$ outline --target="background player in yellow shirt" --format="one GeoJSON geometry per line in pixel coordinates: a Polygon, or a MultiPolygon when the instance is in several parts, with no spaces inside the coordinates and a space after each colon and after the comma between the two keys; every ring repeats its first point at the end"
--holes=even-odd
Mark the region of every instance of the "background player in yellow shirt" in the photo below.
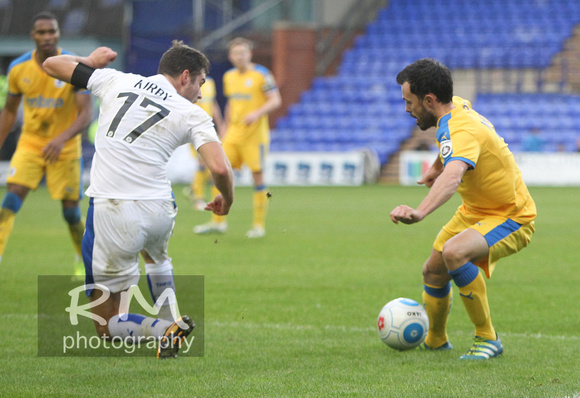
{"type": "Polygon", "coordinates": [[[57,47],[60,35],[58,23],[54,15],[44,11],[34,17],[31,38],[36,42],[36,49],[25,54],[13,61],[9,68],[9,90],[4,108],[0,116],[0,147],[2,146],[16,119],[20,102],[24,98],[24,122],[16,151],[11,160],[7,184],[7,192],[4,198],[0,212],[0,256],[2,255],[14,223],[14,219],[30,189],[36,189],[44,175],[52,199],[62,201],[63,215],[68,225],[77,255],[75,263],[75,275],[84,275],[84,268],[81,257],[81,245],[84,229],[79,204],[82,188],[81,177],[81,138],[79,133],[89,125],[92,119],[91,97],[87,91],[78,91],[74,86],[47,76],[41,65],[46,59],[67,52],[57,47]]]}
{"type": "Polygon", "coordinates": [[[489,279],[498,259],[517,252],[527,246],[533,234],[536,208],[513,157],[506,144],[487,120],[472,109],[470,102],[453,96],[453,83],[450,70],[433,59],[422,59],[406,67],[397,77],[397,83],[401,85],[407,112],[417,120],[417,124],[422,130],[437,126],[437,144],[441,153],[419,182],[431,189],[416,209],[405,205],[398,206],[389,214],[394,223],[412,224],[420,221],[450,199],[456,191],[460,193],[462,202],[452,219],[442,228],[434,243],[432,253],[423,266],[424,291],[423,298],[430,324],[427,338],[420,348],[431,350],[444,350],[452,348],[447,336],[446,325],[452,297],[451,280],[456,284],[465,307],[475,327],[475,343],[460,359],[486,359],[500,355],[503,351],[503,346],[491,322],[485,280],[479,271],[480,267],[489,279]]]}
{"type": "MultiPolygon", "coordinates": [[[[206,75],[205,82],[201,88],[201,92],[202,98],[196,102],[213,120],[219,137],[223,136],[225,128],[221,110],[216,98],[216,88],[214,79],[206,75]]],[[[198,160],[198,168],[194,176],[191,186],[191,191],[188,193],[193,201],[196,210],[204,210],[207,202],[206,197],[206,188],[211,181],[210,176],[210,172],[193,146],[191,145],[192,153],[198,160]]]]}
{"type": "MultiPolygon", "coordinates": [[[[268,114],[282,105],[281,97],[274,78],[268,68],[251,62],[253,45],[251,41],[243,38],[234,38],[229,45],[229,59],[234,67],[225,73],[223,79],[224,93],[228,100],[225,111],[226,134],[223,140],[223,148],[233,167],[238,169],[245,163],[252,172],[254,184],[253,227],[245,234],[249,238],[259,238],[265,236],[265,222],[268,204],[267,191],[263,177],[263,170],[265,163],[265,158],[269,150],[270,134],[268,114]]],[[[194,232],[200,234],[206,234],[214,232],[223,233],[227,230],[226,218],[213,214],[211,223],[195,226],[194,232]]]]}

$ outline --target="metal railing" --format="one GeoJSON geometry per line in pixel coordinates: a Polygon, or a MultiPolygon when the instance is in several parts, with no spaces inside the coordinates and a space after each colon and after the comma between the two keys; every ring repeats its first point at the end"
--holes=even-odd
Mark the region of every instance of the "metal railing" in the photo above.
{"type": "Polygon", "coordinates": [[[257,6],[233,19],[220,28],[203,37],[198,41],[196,46],[202,51],[231,34],[234,30],[255,19],[274,7],[286,0],[269,0],[257,6]]]}
{"type": "Polygon", "coordinates": [[[327,34],[324,31],[325,27],[319,28],[319,37],[316,49],[317,55],[316,75],[323,75],[337,58],[346,48],[355,35],[365,27],[367,23],[374,19],[378,10],[382,8],[387,4],[387,0],[364,0],[353,3],[344,16],[340,23],[327,34]]]}

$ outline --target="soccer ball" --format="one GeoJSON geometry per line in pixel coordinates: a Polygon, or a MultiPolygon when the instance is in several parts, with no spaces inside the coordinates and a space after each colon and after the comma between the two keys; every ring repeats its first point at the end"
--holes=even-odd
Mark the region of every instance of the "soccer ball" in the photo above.
{"type": "Polygon", "coordinates": [[[399,350],[407,350],[418,346],[424,341],[429,327],[429,323],[427,314],[424,308],[414,300],[406,298],[398,298],[387,303],[380,312],[377,320],[378,334],[382,341],[391,348],[399,350]]]}

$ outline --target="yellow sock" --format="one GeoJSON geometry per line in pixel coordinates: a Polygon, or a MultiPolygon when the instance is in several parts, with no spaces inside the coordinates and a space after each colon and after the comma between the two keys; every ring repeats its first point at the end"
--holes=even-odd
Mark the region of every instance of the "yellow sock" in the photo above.
{"type": "Polygon", "coordinates": [[[491,323],[490,310],[487,298],[486,285],[485,281],[481,273],[478,273],[476,277],[468,284],[459,288],[460,295],[469,316],[475,327],[475,335],[491,340],[496,340],[496,333],[491,323]]]}
{"type": "Polygon", "coordinates": [[[205,200],[205,192],[206,188],[210,175],[209,169],[205,168],[203,170],[199,169],[196,173],[191,187],[192,187],[193,196],[195,200],[205,200]]]}
{"type": "Polygon", "coordinates": [[[2,256],[4,252],[8,239],[13,228],[16,213],[6,208],[1,208],[0,213],[0,256],[2,256]]]}
{"type": "MultiPolygon", "coordinates": [[[[220,216],[212,213],[212,216],[211,221],[215,223],[221,223],[226,221],[226,216],[220,216]]],[[[220,193],[218,189],[214,186],[213,186],[211,191],[212,193],[212,200],[220,193]]]]}
{"type": "Polygon", "coordinates": [[[253,226],[259,226],[265,229],[265,222],[267,214],[268,208],[268,202],[267,191],[268,190],[264,189],[254,191],[253,200],[253,226]]]}
{"type": "Polygon", "coordinates": [[[431,285],[425,284],[425,288],[422,295],[424,306],[429,318],[429,330],[425,342],[430,348],[437,348],[443,345],[449,340],[446,330],[446,325],[452,302],[452,295],[451,282],[446,287],[438,287],[431,285]]]}
{"type": "Polygon", "coordinates": [[[75,250],[78,256],[82,258],[82,241],[85,228],[83,222],[79,221],[78,223],[72,224],[68,224],[69,230],[75,250]]]}

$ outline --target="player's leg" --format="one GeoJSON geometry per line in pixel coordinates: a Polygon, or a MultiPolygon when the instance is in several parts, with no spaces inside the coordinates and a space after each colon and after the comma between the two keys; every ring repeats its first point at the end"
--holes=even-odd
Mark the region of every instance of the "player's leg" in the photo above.
{"type": "Polygon", "coordinates": [[[176,303],[175,287],[171,257],[164,260],[166,261],[156,262],[149,255],[146,250],[142,250],[142,256],[145,262],[145,269],[149,288],[151,296],[158,314],[159,318],[173,321],[175,318],[171,312],[171,306],[176,303]]]}
{"type": "Polygon", "coordinates": [[[472,322],[475,326],[475,335],[490,340],[496,340],[496,333],[492,325],[485,281],[474,261],[487,257],[489,253],[489,248],[485,239],[480,233],[472,229],[467,229],[449,240],[444,244],[442,255],[450,274],[458,288],[462,300],[472,322]]]}
{"type": "Polygon", "coordinates": [[[191,186],[193,197],[194,205],[196,210],[203,211],[207,202],[206,197],[206,188],[211,180],[211,175],[209,170],[206,166],[202,159],[198,155],[198,168],[196,172],[193,180],[191,186]]]}
{"type": "Polygon", "coordinates": [[[148,285],[159,318],[175,321],[178,317],[176,313],[176,300],[172,261],[167,250],[169,240],[172,234],[177,207],[174,201],[149,201],[140,203],[144,215],[143,220],[148,226],[144,249],[140,252],[145,262],[148,285]]]}
{"type": "Polygon", "coordinates": [[[421,345],[420,349],[443,350],[452,348],[447,333],[446,326],[452,302],[451,278],[448,272],[440,252],[434,249],[431,255],[425,263],[423,267],[423,272],[424,290],[422,295],[424,306],[429,318],[429,330],[425,342],[421,345]]]}
{"type": "Polygon", "coordinates": [[[151,338],[159,341],[157,353],[157,358],[167,358],[176,357],[182,342],[193,330],[196,324],[187,316],[181,317],[174,322],[162,319],[148,317],[140,314],[130,313],[120,307],[122,303],[122,296],[124,292],[106,293],[99,289],[94,289],[89,296],[89,300],[95,305],[91,309],[94,317],[94,321],[98,336],[107,339],[121,339],[127,343],[135,343],[143,339],[151,338]],[[99,302],[103,294],[109,295],[106,300],[99,302]]]}
{"type": "Polygon", "coordinates": [[[42,157],[19,146],[11,159],[7,180],[7,192],[3,200],[0,212],[0,259],[4,252],[14,224],[15,217],[22,205],[30,189],[36,189],[45,172],[45,166],[42,157]]]}
{"type": "MultiPolygon", "coordinates": [[[[93,318],[98,336],[107,339],[122,339],[128,343],[133,343],[137,342],[141,339],[152,338],[159,340],[163,337],[168,329],[172,326],[173,322],[167,320],[150,317],[134,313],[129,313],[127,309],[121,308],[123,294],[127,290],[120,292],[112,292],[108,291],[104,288],[95,288],[90,292],[89,299],[93,306],[91,310],[93,314],[93,318]],[[106,294],[106,300],[102,299],[103,294],[106,294]]],[[[104,287],[106,282],[101,281],[104,287]]]]}
{"type": "Polygon", "coordinates": [[[488,359],[503,354],[503,347],[491,321],[490,310],[487,295],[486,283],[479,268],[474,263],[488,258],[489,254],[488,242],[481,233],[473,229],[469,228],[447,241],[443,248],[443,257],[450,274],[458,288],[464,305],[471,320],[475,327],[475,341],[471,348],[459,359],[476,360],[488,359]]]}
{"type": "MultiPolygon", "coordinates": [[[[145,245],[141,253],[145,261],[148,283],[157,313],[157,322],[152,325],[153,329],[163,320],[171,323],[160,338],[157,354],[158,358],[176,357],[182,342],[192,331],[195,325],[189,317],[180,315],[175,293],[175,287],[172,262],[167,253],[167,246],[173,230],[175,217],[177,213],[177,207],[174,201],[166,200],[164,201],[147,201],[139,202],[143,222],[146,226],[146,236],[145,245]]],[[[148,319],[143,319],[142,324],[148,324],[148,319]]],[[[153,335],[159,330],[152,329],[153,335]]]]}
{"type": "Polygon", "coordinates": [[[15,217],[22,205],[24,200],[29,192],[29,188],[21,185],[13,184],[8,184],[6,193],[3,200],[0,211],[0,262],[8,240],[14,225],[15,217]]]}
{"type": "Polygon", "coordinates": [[[143,316],[133,316],[120,320],[119,315],[123,311],[120,307],[121,293],[139,281],[139,251],[144,246],[145,235],[142,231],[140,215],[135,206],[134,201],[126,201],[91,198],[87,214],[86,229],[82,244],[82,252],[86,270],[86,282],[90,301],[96,304],[101,300],[103,294],[107,295],[104,301],[98,305],[94,305],[91,309],[95,316],[94,321],[98,335],[102,337],[125,337],[134,335],[138,337],[142,336],[140,329],[143,322],[143,316]]]}
{"type": "Polygon", "coordinates": [[[73,271],[75,276],[80,276],[84,275],[84,268],[82,262],[82,240],[85,228],[81,213],[79,202],[82,197],[82,192],[81,169],[82,171],[81,159],[61,159],[46,166],[46,183],[51,196],[55,200],[61,200],[62,204],[62,215],[67,224],[75,252],[75,258],[73,271]]]}
{"type": "Polygon", "coordinates": [[[500,355],[504,351],[500,340],[491,323],[485,283],[483,276],[476,267],[483,269],[487,276],[490,277],[498,259],[516,253],[528,245],[535,230],[533,222],[526,224],[519,224],[510,219],[489,217],[471,225],[469,229],[461,233],[447,243],[444,250],[449,250],[448,266],[456,284],[467,284],[459,290],[464,303],[472,320],[476,326],[476,337],[473,346],[459,359],[486,359],[500,355]]]}
{"type": "MultiPolygon", "coordinates": [[[[143,338],[163,339],[174,335],[179,337],[179,344],[193,328],[193,323],[189,318],[179,319],[175,322],[128,312],[128,308],[121,308],[122,300],[122,293],[139,280],[139,253],[145,245],[146,235],[143,230],[149,226],[143,225],[142,214],[134,201],[125,201],[102,199],[91,199],[87,215],[86,232],[83,239],[83,257],[87,271],[86,285],[96,287],[89,292],[89,300],[96,304],[91,310],[95,316],[94,321],[98,335],[105,338],[119,338],[129,341],[136,341],[143,338]],[[97,300],[101,299],[102,294],[109,294],[103,302],[98,304],[97,300]],[[120,274],[125,274],[121,277],[113,276],[120,274]],[[99,289],[99,284],[105,287],[99,289]]],[[[164,352],[171,356],[175,355],[177,349],[171,344],[164,352]]]]}
{"type": "Polygon", "coordinates": [[[266,156],[268,151],[266,143],[258,145],[249,145],[244,148],[244,161],[252,171],[254,184],[253,207],[253,222],[252,229],[245,234],[249,238],[259,238],[265,236],[265,226],[269,203],[267,193],[268,191],[264,181],[263,169],[264,170],[266,156]]]}
{"type": "Polygon", "coordinates": [[[63,217],[67,223],[69,231],[76,254],[75,258],[74,269],[73,271],[75,276],[82,276],[85,274],[84,267],[82,260],[82,248],[81,250],[83,236],[85,228],[84,224],[82,220],[80,206],[78,201],[66,200],[62,200],[62,207],[63,217]]]}
{"type": "Polygon", "coordinates": [[[263,172],[252,172],[254,183],[253,206],[253,221],[252,228],[245,234],[249,238],[259,238],[265,236],[266,231],[265,226],[269,203],[268,198],[268,191],[263,181],[263,172]]]}
{"type": "Polygon", "coordinates": [[[203,211],[207,203],[206,196],[206,188],[211,179],[211,175],[209,171],[193,145],[190,143],[190,149],[193,157],[197,160],[198,166],[196,171],[193,176],[190,186],[184,188],[184,193],[192,202],[196,210],[203,211]]]}

